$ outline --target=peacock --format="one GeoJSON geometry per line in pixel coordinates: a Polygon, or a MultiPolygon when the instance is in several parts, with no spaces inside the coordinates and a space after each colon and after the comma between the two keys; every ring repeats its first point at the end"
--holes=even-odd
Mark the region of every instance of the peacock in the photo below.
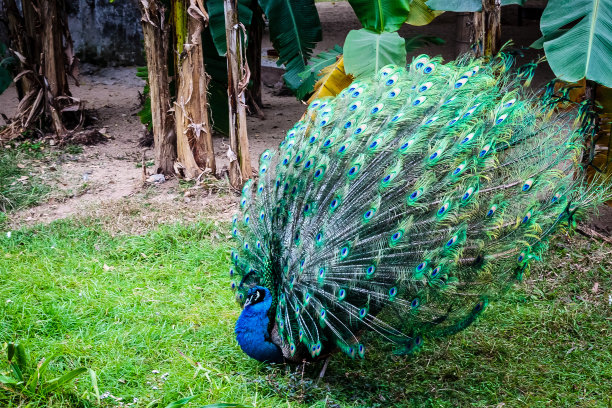
{"type": "Polygon", "coordinates": [[[586,183],[585,164],[589,159],[584,147],[594,128],[586,109],[561,109],[557,106],[566,99],[563,92],[550,86],[540,96],[530,92],[520,83],[531,78],[535,64],[517,71],[510,69],[512,56],[503,53],[488,61],[465,56],[445,65],[440,57],[417,56],[406,66],[384,66],[372,78],[356,80],[336,96],[312,100],[303,118],[290,129],[277,151],[267,150],[261,156],[257,180],[246,181],[240,199],[240,213],[234,216],[231,227],[236,246],[231,253],[231,287],[243,309],[234,329],[238,343],[247,355],[260,361],[276,363],[319,359],[338,349],[353,358],[364,358],[369,350],[363,335],[367,331],[392,344],[396,354],[413,354],[426,341],[455,333],[469,326],[495,298],[523,276],[533,262],[541,258],[553,233],[569,228],[611,195],[603,180],[586,183]]]}

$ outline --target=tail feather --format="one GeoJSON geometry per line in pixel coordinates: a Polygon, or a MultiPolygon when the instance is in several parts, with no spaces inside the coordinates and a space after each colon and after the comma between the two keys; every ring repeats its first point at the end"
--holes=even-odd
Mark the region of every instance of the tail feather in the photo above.
{"type": "Polygon", "coordinates": [[[365,356],[365,345],[359,342],[361,329],[373,330],[398,346],[398,352],[412,352],[422,344],[423,338],[450,334],[469,325],[493,297],[517,279],[544,250],[549,235],[610,195],[583,184],[580,163],[585,127],[572,128],[573,113],[550,114],[550,100],[540,102],[520,88],[517,78],[505,70],[505,61],[488,63],[467,58],[444,66],[440,60],[419,55],[407,68],[385,66],[373,80],[355,81],[335,98],[314,99],[303,118],[288,132],[277,153],[267,150],[261,157],[258,182],[247,182],[241,198],[242,215],[235,217],[233,231],[240,246],[232,255],[239,300],[245,294],[238,281],[252,272],[272,293],[279,334],[296,353],[301,347],[314,357],[333,344],[351,356],[365,356]]]}

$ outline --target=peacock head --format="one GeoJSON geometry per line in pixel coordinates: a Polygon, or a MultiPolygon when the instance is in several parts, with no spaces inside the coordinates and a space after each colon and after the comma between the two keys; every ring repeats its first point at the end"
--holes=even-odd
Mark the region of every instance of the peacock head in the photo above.
{"type": "Polygon", "coordinates": [[[256,313],[267,313],[270,308],[272,304],[272,295],[270,291],[266,288],[261,286],[254,286],[248,290],[243,308],[245,312],[256,313]]]}

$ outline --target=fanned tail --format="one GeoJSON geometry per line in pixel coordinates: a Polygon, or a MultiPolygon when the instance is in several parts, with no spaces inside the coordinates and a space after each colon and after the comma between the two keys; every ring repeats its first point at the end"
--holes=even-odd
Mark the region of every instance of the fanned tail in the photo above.
{"type": "MultiPolygon", "coordinates": [[[[241,201],[242,214],[234,218],[233,233],[240,247],[233,251],[232,284],[240,301],[251,279],[269,288],[275,298],[274,311],[279,334],[293,354],[307,352],[313,357],[335,345],[351,356],[364,356],[366,348],[360,341],[360,331],[371,330],[398,346],[400,354],[418,350],[424,339],[451,334],[468,326],[485,308],[489,300],[522,276],[532,261],[540,258],[552,233],[570,224],[611,195],[597,184],[585,185],[581,163],[584,141],[592,123],[572,127],[575,111],[550,113],[553,99],[563,100],[550,89],[542,100],[528,94],[519,84],[520,78],[505,69],[507,60],[485,63],[465,57],[456,63],[442,64],[440,58],[416,57],[408,68],[385,66],[374,79],[355,81],[337,96],[313,100],[305,116],[288,133],[277,152],[267,151],[262,154],[257,182],[251,180],[245,185],[241,201]]],[[[530,79],[527,69],[520,76],[530,79]]]]}

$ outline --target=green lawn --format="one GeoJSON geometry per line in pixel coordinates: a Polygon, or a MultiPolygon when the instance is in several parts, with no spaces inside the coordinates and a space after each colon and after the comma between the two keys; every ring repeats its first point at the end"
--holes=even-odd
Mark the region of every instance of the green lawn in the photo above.
{"type": "MultiPolygon", "coordinates": [[[[366,361],[353,361],[342,355],[335,356],[322,383],[313,382],[321,365],[307,365],[302,379],[301,368],[270,367],[249,359],[239,349],[233,337],[233,325],[239,313],[228,284],[229,247],[227,225],[204,221],[196,225],[162,227],[143,236],[112,236],[93,221],[70,220],[0,235],[0,342],[21,341],[35,360],[58,352],[62,355],[51,367],[55,374],[84,365],[96,371],[101,394],[108,393],[101,406],[122,406],[161,407],[184,396],[200,394],[187,408],[215,402],[234,402],[257,407],[498,407],[612,407],[612,248],[578,237],[553,245],[553,256],[503,300],[492,304],[472,327],[448,340],[426,345],[415,357],[392,356],[381,350],[369,352],[366,361]]],[[[96,406],[89,377],[83,376],[75,385],[37,406],[52,407],[96,406]]],[[[19,406],[19,401],[0,390],[0,407],[19,406]]],[[[7,373],[4,345],[0,359],[0,373],[7,373]]]]}

